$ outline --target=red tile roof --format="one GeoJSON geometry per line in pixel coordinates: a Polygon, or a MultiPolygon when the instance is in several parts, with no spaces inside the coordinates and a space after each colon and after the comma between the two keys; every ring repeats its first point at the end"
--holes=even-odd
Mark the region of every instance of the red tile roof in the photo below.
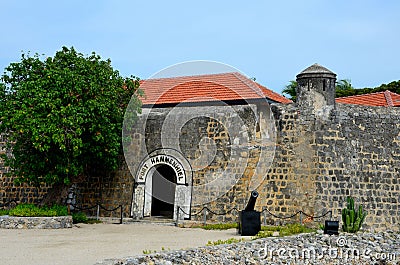
{"type": "Polygon", "coordinates": [[[368,106],[377,106],[396,107],[400,107],[400,95],[387,90],[386,91],[360,95],[351,96],[336,98],[336,102],[340,103],[349,104],[363,105],[368,106]]]}
{"type": "Polygon", "coordinates": [[[259,99],[266,98],[278,103],[291,103],[292,101],[278,94],[255,82],[241,74],[236,72],[214,74],[191,76],[176,77],[142,80],[140,86],[146,95],[142,100],[143,105],[166,104],[171,104],[201,102],[212,102],[219,101],[240,100],[259,99]]]}
{"type": "Polygon", "coordinates": [[[277,93],[276,93],[269,89],[265,87],[258,83],[255,84],[260,88],[262,92],[265,96],[267,98],[272,100],[276,102],[282,103],[286,104],[294,102],[293,101],[277,93]]]}

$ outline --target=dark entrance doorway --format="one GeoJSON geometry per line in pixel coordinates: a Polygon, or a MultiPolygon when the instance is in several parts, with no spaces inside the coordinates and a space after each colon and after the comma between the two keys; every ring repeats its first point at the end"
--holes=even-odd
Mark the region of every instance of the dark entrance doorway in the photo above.
{"type": "Polygon", "coordinates": [[[175,172],[171,166],[165,165],[158,165],[152,176],[152,195],[151,216],[157,216],[167,218],[173,218],[175,195],[176,176],[175,172]]]}

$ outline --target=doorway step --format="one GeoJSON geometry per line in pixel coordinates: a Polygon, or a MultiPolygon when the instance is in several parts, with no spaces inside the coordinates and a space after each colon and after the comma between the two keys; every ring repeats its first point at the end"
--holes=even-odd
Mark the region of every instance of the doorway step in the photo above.
{"type": "MultiPolygon", "coordinates": [[[[135,220],[137,219],[128,218],[130,219],[129,223],[130,222],[148,223],[153,224],[168,225],[175,226],[175,222],[174,220],[170,218],[166,218],[165,216],[152,216],[150,217],[145,217],[141,219],[135,220]]],[[[125,222],[125,219],[124,220],[125,222]]]]}

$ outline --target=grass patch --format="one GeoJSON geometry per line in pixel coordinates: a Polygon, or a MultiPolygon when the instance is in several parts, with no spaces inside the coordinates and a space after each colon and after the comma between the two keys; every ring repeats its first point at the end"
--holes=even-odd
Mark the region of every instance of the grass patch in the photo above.
{"type": "Polygon", "coordinates": [[[285,227],[283,226],[262,226],[261,229],[261,231],[271,231],[273,232],[278,231],[278,232],[282,230],[285,227]]]}
{"type": "Polygon", "coordinates": [[[316,231],[314,230],[316,229],[312,229],[300,224],[289,224],[285,226],[284,225],[284,229],[280,231],[280,235],[282,236],[295,235],[293,234],[308,233],[316,231]]]}
{"type": "Polygon", "coordinates": [[[9,215],[9,210],[5,209],[0,209],[0,216],[7,215],[9,215]]]}
{"type": "Polygon", "coordinates": [[[259,231],[254,237],[251,238],[253,239],[257,239],[261,238],[272,237],[273,233],[273,231],[264,231],[263,230],[259,231]]]}
{"type": "Polygon", "coordinates": [[[236,223],[218,223],[216,224],[210,224],[194,226],[194,228],[201,228],[207,230],[225,230],[234,228],[238,228],[238,224],[236,223]]]}
{"type": "MultiPolygon", "coordinates": [[[[289,224],[282,226],[262,226],[260,232],[253,238],[257,238],[270,237],[275,232],[279,232],[279,236],[287,236],[301,233],[305,233],[314,232],[315,230],[307,227],[303,225],[294,223],[296,224],[289,224]]],[[[216,223],[218,224],[214,224],[198,225],[193,227],[196,228],[201,228],[207,230],[225,230],[234,228],[238,228],[238,224],[236,223],[216,223]]]]}
{"type": "MultiPolygon", "coordinates": [[[[41,207],[36,206],[33,204],[20,204],[15,207],[9,210],[4,209],[0,209],[0,216],[6,215],[20,217],[47,217],[64,216],[68,216],[68,210],[66,206],[56,205],[49,207],[45,206],[41,207]]],[[[73,222],[74,224],[79,223],[94,224],[98,223],[102,223],[102,221],[91,218],[88,218],[85,213],[80,212],[72,213],[73,222]]]]}
{"type": "Polygon", "coordinates": [[[224,244],[229,244],[238,243],[243,241],[243,239],[230,238],[226,240],[209,241],[208,242],[206,245],[209,246],[214,246],[224,244]]]}
{"type": "Polygon", "coordinates": [[[25,217],[45,217],[64,216],[68,215],[67,207],[66,206],[54,205],[51,207],[43,206],[45,207],[39,207],[32,204],[20,204],[19,206],[18,204],[15,208],[8,210],[8,215],[12,216],[25,217]]]}
{"type": "Polygon", "coordinates": [[[284,226],[263,226],[261,230],[257,235],[252,238],[254,239],[263,238],[272,236],[274,232],[279,232],[279,236],[286,236],[298,234],[303,233],[307,233],[314,232],[315,230],[300,224],[288,224],[284,226]]]}

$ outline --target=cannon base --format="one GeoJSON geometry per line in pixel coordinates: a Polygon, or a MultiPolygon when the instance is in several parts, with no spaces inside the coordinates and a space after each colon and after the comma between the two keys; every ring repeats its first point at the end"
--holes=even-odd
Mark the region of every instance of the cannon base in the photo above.
{"type": "Polygon", "coordinates": [[[324,234],[333,235],[337,235],[340,233],[338,232],[339,226],[339,222],[337,221],[331,221],[325,220],[325,223],[324,234]]]}
{"type": "Polygon", "coordinates": [[[242,210],[239,214],[239,224],[238,226],[239,234],[243,236],[253,236],[257,234],[261,229],[261,223],[260,212],[253,210],[248,211],[244,210],[242,210]]]}

